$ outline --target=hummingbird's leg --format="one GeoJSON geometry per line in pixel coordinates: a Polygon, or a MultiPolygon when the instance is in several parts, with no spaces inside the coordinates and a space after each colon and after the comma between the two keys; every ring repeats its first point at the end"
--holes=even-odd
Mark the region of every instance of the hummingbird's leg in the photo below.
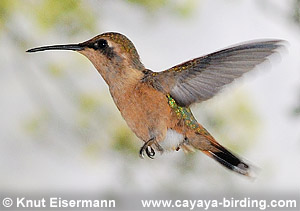
{"type": "Polygon", "coordinates": [[[158,151],[162,154],[164,150],[155,140],[155,145],[158,151]]]}

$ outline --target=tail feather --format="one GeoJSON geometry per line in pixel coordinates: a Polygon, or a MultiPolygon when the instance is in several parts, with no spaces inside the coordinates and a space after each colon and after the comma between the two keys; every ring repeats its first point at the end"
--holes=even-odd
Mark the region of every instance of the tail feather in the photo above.
{"type": "Polygon", "coordinates": [[[234,155],[223,147],[222,151],[201,151],[203,152],[210,157],[214,159],[221,164],[227,168],[236,172],[243,175],[250,176],[250,166],[234,155]]]}
{"type": "Polygon", "coordinates": [[[190,144],[197,149],[201,150],[201,151],[221,164],[225,167],[238,173],[247,176],[252,176],[251,174],[252,168],[247,164],[239,158],[233,154],[224,147],[222,146],[217,142],[215,140],[212,136],[205,136],[197,134],[195,138],[195,136],[190,138],[189,139],[190,144]]]}

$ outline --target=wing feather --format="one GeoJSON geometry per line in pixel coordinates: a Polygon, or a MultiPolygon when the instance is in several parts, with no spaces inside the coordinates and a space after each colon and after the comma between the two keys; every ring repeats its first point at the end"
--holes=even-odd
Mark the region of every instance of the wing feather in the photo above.
{"type": "Polygon", "coordinates": [[[245,73],[253,69],[258,65],[268,60],[268,57],[277,52],[279,48],[284,46],[282,40],[266,40],[262,41],[254,41],[234,46],[191,60],[173,67],[165,71],[154,74],[154,75],[151,81],[154,83],[154,87],[159,87],[163,91],[170,94],[180,106],[188,106],[193,103],[204,101],[211,98],[221,90],[225,86],[241,76],[245,73]]]}

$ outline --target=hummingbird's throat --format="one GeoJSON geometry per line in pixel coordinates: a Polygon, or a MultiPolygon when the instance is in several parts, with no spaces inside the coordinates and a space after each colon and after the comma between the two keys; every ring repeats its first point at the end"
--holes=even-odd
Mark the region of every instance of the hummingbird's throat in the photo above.
{"type": "Polygon", "coordinates": [[[191,129],[196,130],[196,132],[200,132],[198,133],[209,135],[209,133],[202,127],[199,124],[193,115],[190,109],[191,108],[183,107],[179,106],[173,98],[168,94],[167,96],[169,105],[176,114],[176,115],[178,119],[183,121],[186,126],[191,129]]]}

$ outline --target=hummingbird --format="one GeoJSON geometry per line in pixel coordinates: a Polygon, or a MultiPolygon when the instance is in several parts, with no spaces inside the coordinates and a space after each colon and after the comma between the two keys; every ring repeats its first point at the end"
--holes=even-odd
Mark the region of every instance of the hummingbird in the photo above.
{"type": "Polygon", "coordinates": [[[250,176],[252,167],[236,155],[218,143],[215,139],[196,119],[189,108],[193,104],[203,102],[213,97],[228,84],[240,77],[245,73],[251,71],[258,65],[264,62],[282,46],[283,41],[275,39],[263,40],[256,40],[236,45],[187,61],[161,72],[155,72],[149,69],[145,68],[133,43],[124,35],[114,32],[108,32],[96,36],[84,42],[77,44],[55,45],[33,48],[25,52],[35,52],[49,50],[69,50],[78,52],[88,58],[106,82],[113,100],[129,127],[143,143],[139,153],[141,159],[146,155],[150,158],[154,157],[156,152],[177,151],[181,149],[185,152],[191,152],[198,150],[215,160],[225,167],[242,175],[250,176]]]}

